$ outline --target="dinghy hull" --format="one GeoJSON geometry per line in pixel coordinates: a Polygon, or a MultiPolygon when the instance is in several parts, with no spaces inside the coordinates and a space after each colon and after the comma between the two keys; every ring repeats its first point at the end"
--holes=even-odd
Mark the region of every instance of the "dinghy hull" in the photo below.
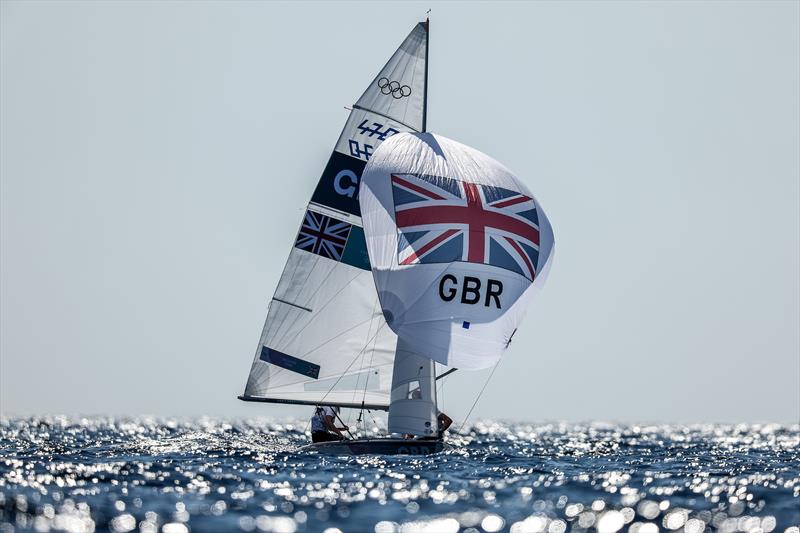
{"type": "Polygon", "coordinates": [[[442,440],[429,439],[398,439],[384,438],[382,439],[361,439],[316,443],[304,447],[299,451],[312,452],[328,455],[428,455],[440,452],[445,448],[442,440]]]}

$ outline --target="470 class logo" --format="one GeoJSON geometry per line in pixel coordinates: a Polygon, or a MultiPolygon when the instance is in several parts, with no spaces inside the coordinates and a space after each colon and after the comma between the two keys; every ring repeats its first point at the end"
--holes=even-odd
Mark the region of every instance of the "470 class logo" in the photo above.
{"type": "Polygon", "coordinates": [[[378,81],[377,84],[380,89],[382,94],[387,95],[391,95],[394,99],[399,99],[410,96],[412,91],[409,85],[401,85],[399,82],[391,80],[385,77],[381,77],[378,81]]]}

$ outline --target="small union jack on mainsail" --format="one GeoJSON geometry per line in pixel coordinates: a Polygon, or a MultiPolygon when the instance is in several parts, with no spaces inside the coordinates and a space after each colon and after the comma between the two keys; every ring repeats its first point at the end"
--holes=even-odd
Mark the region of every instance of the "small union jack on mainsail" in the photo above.
{"type": "Polygon", "coordinates": [[[533,198],[518,192],[500,187],[473,183],[445,177],[395,173],[391,177],[396,223],[399,234],[398,247],[398,265],[460,261],[493,265],[516,272],[531,280],[535,278],[539,244],[539,232],[537,211],[533,198]]]}
{"type": "Polygon", "coordinates": [[[342,255],[352,226],[348,223],[308,210],[295,243],[295,247],[338,261],[342,259],[342,255]]]}

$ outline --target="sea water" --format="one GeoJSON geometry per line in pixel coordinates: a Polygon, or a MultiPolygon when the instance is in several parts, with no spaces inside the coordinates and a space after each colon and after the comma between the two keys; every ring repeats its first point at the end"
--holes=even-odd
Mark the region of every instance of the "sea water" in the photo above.
{"type": "Polygon", "coordinates": [[[562,533],[569,531],[652,533],[658,531],[784,533],[800,533],[800,427],[775,425],[645,425],[479,422],[449,437],[450,449],[428,457],[388,456],[325,457],[296,451],[309,440],[306,421],[194,419],[44,417],[0,420],[0,531],[129,531],[179,533],[188,531],[363,532],[419,531],[522,532],[562,533]]]}

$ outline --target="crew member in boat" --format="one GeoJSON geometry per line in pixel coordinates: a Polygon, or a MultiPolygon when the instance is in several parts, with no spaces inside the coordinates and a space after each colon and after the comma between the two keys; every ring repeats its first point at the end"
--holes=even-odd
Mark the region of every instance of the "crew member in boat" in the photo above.
{"type": "Polygon", "coordinates": [[[311,420],[312,438],[313,443],[345,440],[345,436],[341,432],[346,431],[350,428],[345,425],[338,427],[335,424],[340,408],[329,406],[317,406],[314,414],[311,420]]]}
{"type": "Polygon", "coordinates": [[[446,430],[452,425],[453,421],[449,416],[441,411],[437,411],[437,420],[438,438],[442,439],[446,430]]]}

